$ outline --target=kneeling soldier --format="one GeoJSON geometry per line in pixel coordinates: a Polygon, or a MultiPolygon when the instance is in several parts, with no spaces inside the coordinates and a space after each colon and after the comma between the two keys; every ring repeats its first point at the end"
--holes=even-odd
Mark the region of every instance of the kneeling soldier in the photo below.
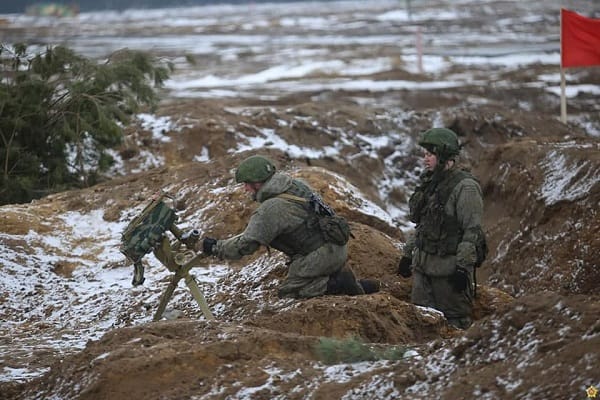
{"type": "MultiPolygon", "coordinates": [[[[315,206],[330,210],[306,183],[276,171],[276,166],[268,159],[261,156],[251,156],[242,162],[236,170],[235,177],[237,183],[244,183],[244,187],[260,205],[252,215],[246,228],[241,234],[225,240],[218,240],[209,237],[203,238],[203,252],[224,259],[239,259],[256,251],[262,245],[274,248],[286,254],[289,258],[289,269],[286,277],[278,291],[278,297],[307,298],[328,294],[357,295],[379,291],[379,282],[371,279],[358,281],[350,268],[345,265],[348,253],[347,242],[349,232],[342,232],[342,238],[332,242],[320,223],[321,215],[315,211],[315,206]]],[[[342,223],[341,230],[345,229],[342,223]]]]}

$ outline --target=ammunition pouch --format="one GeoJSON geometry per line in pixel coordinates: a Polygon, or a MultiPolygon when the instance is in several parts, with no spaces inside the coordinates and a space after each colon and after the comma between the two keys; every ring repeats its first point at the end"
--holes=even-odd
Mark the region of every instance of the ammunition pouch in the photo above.
{"type": "Polygon", "coordinates": [[[441,207],[436,214],[428,218],[424,218],[423,224],[418,227],[415,242],[416,247],[430,254],[436,254],[442,257],[448,255],[455,255],[462,236],[456,218],[452,216],[443,214],[441,207]]]}
{"type": "Polygon", "coordinates": [[[323,201],[320,196],[313,193],[308,202],[310,207],[318,217],[319,227],[324,237],[325,241],[338,245],[345,245],[349,240],[351,234],[349,225],[344,218],[335,214],[334,210],[323,201]]]}
{"type": "Polygon", "coordinates": [[[350,234],[351,234],[349,225],[345,219],[340,216],[334,215],[332,216],[323,216],[319,217],[319,226],[323,235],[324,239],[328,242],[338,245],[345,245],[349,240],[350,234]]]}
{"type": "Polygon", "coordinates": [[[427,202],[428,195],[430,195],[433,187],[434,190],[435,186],[432,180],[433,176],[431,172],[427,171],[421,175],[421,183],[415,190],[409,199],[409,220],[414,223],[418,224],[422,218],[422,213],[427,202]]]}
{"type": "Polygon", "coordinates": [[[414,223],[419,223],[422,210],[425,204],[425,197],[426,197],[424,192],[420,190],[416,190],[411,196],[409,200],[409,220],[414,223]]]}
{"type": "Polygon", "coordinates": [[[335,214],[334,210],[323,201],[320,196],[314,193],[308,199],[288,193],[280,193],[278,197],[299,203],[304,205],[317,221],[319,230],[323,236],[324,241],[337,245],[344,245],[348,242],[351,235],[350,226],[344,218],[335,214]]]}

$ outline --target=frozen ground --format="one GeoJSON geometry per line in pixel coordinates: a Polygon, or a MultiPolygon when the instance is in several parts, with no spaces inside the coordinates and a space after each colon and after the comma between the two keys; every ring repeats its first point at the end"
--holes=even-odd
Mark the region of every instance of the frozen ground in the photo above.
{"type": "MultiPolygon", "coordinates": [[[[185,383],[170,381],[163,398],[444,398],[455,399],[467,393],[483,398],[582,398],[586,387],[600,384],[594,365],[598,362],[597,238],[600,114],[600,75],[595,68],[568,70],[569,126],[558,124],[559,65],[558,2],[419,1],[408,14],[403,1],[303,2],[80,14],[77,19],[34,19],[18,15],[1,16],[9,23],[0,27],[3,43],[25,40],[41,50],[48,43],[62,43],[101,61],[122,47],[152,51],[178,67],[165,89],[165,100],[157,114],[139,114],[137,128],[128,141],[136,155],[125,161],[115,150],[114,180],[84,191],[61,194],[29,204],[2,206],[0,238],[0,368],[1,398],[121,398],[158,396],[164,388],[153,387],[139,372],[155,378],[170,376],[161,366],[177,371],[185,383]],[[350,250],[352,267],[362,276],[376,276],[386,283],[383,293],[359,300],[340,298],[298,302],[279,301],[273,294],[282,274],[283,257],[262,254],[240,264],[211,263],[194,271],[220,323],[204,322],[185,288],[179,287],[172,302],[174,322],[149,323],[168,274],[152,256],[146,257],[147,285],[131,289],[131,269],[118,250],[119,233],[149,195],[162,187],[176,191],[186,205],[181,212],[186,227],[198,227],[207,233],[225,236],[241,230],[248,215],[247,202],[229,182],[233,165],[244,155],[259,150],[275,157],[283,167],[305,176],[331,198],[355,225],[356,237],[350,250]],[[484,189],[491,252],[479,282],[521,297],[515,306],[493,315],[500,294],[480,299],[484,310],[474,328],[452,340],[439,314],[408,304],[409,283],[394,275],[404,232],[412,226],[406,219],[407,196],[419,171],[415,135],[429,126],[451,126],[459,133],[484,189]],[[317,336],[343,336],[351,332],[379,344],[407,344],[418,349],[419,361],[375,362],[327,367],[315,362],[307,344],[317,336]],[[421,70],[417,54],[419,40],[422,47],[421,70]],[[110,373],[117,368],[124,373],[117,377],[110,373]]],[[[570,1],[568,7],[592,14],[594,2],[570,1]]]]}

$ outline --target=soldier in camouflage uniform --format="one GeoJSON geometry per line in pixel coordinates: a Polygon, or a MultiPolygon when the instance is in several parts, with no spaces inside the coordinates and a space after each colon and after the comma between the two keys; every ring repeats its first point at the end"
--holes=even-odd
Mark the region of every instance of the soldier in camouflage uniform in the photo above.
{"type": "Polygon", "coordinates": [[[411,301],[416,304],[434,308],[443,312],[449,324],[461,329],[467,329],[471,324],[472,305],[474,294],[474,270],[482,261],[480,251],[485,245],[485,238],[481,225],[483,210],[482,191],[476,179],[468,172],[456,167],[456,161],[460,148],[457,136],[453,131],[443,128],[434,128],[426,131],[418,144],[425,149],[424,162],[426,169],[417,188],[409,201],[411,221],[416,224],[415,233],[408,238],[398,269],[400,275],[407,278],[414,274],[411,301]]]}
{"type": "Polygon", "coordinates": [[[246,229],[241,234],[225,240],[218,240],[208,237],[203,239],[203,252],[224,259],[237,259],[255,252],[262,245],[278,249],[290,257],[288,274],[278,291],[278,297],[307,298],[328,294],[341,294],[356,295],[375,291],[372,280],[364,280],[362,285],[356,279],[351,269],[345,265],[348,253],[347,244],[340,245],[327,242],[319,227],[318,216],[305,206],[305,202],[294,201],[284,196],[309,200],[313,192],[311,188],[301,181],[276,171],[275,165],[267,158],[260,156],[251,156],[240,164],[235,175],[236,182],[243,183],[245,188],[260,205],[252,215],[246,229]]]}

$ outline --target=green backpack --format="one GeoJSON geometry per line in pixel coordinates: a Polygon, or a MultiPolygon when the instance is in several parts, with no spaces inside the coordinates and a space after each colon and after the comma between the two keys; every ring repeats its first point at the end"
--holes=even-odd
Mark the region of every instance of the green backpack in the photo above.
{"type": "Polygon", "coordinates": [[[162,201],[163,195],[154,200],[137,216],[133,219],[122,233],[120,251],[130,260],[135,263],[141,260],[147,254],[151,252],[161,239],[166,231],[170,229],[172,224],[176,221],[177,217],[174,210],[169,207],[162,201]]]}

